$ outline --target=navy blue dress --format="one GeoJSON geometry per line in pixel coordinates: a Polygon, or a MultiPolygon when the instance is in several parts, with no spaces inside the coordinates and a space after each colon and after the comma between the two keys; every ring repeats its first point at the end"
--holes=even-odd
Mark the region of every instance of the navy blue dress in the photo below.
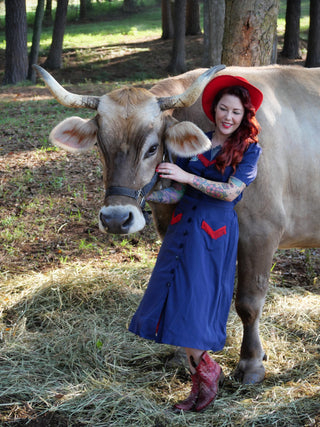
{"type": "MultiPolygon", "coordinates": [[[[226,325],[233,294],[238,240],[238,222],[234,206],[241,199],[242,195],[232,202],[222,201],[206,195],[188,185],[186,191],[175,210],[163,242],[148,286],[140,304],[130,323],[129,330],[142,337],[162,343],[202,350],[220,351],[224,346],[226,337],[226,325]]],[[[213,149],[190,159],[178,159],[177,164],[186,171],[213,181],[227,182],[230,176],[234,175],[248,186],[256,177],[258,159],[262,150],[258,144],[251,144],[233,175],[233,167],[227,167],[223,175],[216,169],[214,159],[218,153],[213,149]]]]}

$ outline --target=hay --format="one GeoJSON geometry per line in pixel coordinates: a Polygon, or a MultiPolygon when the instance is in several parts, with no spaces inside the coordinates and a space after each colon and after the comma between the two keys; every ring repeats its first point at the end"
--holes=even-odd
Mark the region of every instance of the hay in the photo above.
{"type": "Polygon", "coordinates": [[[138,426],[142,423],[146,426],[272,426],[313,426],[320,412],[320,378],[319,341],[320,295],[306,291],[299,287],[287,289],[272,285],[265,305],[261,328],[263,344],[269,358],[266,364],[267,375],[264,384],[240,387],[230,376],[237,363],[242,331],[240,322],[233,307],[229,317],[227,346],[216,356],[228,377],[215,404],[202,414],[191,413],[175,415],[170,411],[171,405],[186,394],[189,388],[188,375],[184,366],[167,363],[175,350],[169,346],[161,346],[134,336],[127,331],[128,322],[138,304],[151,272],[152,264],[148,258],[138,262],[127,262],[124,267],[116,262],[73,263],[51,271],[8,278],[1,285],[1,322],[0,373],[2,384],[0,392],[0,420],[2,425],[13,420],[25,422],[37,417],[53,415],[57,417],[50,425],[58,425],[57,419],[69,426],[138,426]]]}

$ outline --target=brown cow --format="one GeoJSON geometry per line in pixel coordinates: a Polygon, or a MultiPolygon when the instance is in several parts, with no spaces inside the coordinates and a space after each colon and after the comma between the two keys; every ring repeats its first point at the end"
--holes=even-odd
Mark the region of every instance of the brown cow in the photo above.
{"type": "MultiPolygon", "coordinates": [[[[310,247],[320,247],[320,119],[320,69],[308,69],[297,67],[268,66],[253,68],[241,68],[231,67],[219,72],[243,76],[264,93],[264,101],[257,115],[262,128],[260,143],[263,149],[257,179],[245,192],[242,200],[237,206],[240,229],[238,260],[238,283],[236,299],[236,309],[243,323],[244,331],[240,359],[235,375],[245,383],[254,383],[263,380],[265,371],[262,361],[266,359],[259,337],[259,321],[268,285],[269,274],[273,255],[277,248],[310,247]]],[[[203,112],[198,98],[204,86],[217,70],[197,70],[160,82],[149,91],[131,88],[115,91],[101,97],[84,97],[67,93],[46,71],[36,67],[58,101],[71,107],[89,107],[97,110],[97,115],[94,119],[86,121],[79,118],[70,118],[58,125],[52,132],[50,136],[53,143],[70,151],[89,150],[97,141],[104,166],[104,180],[107,191],[104,206],[100,212],[100,229],[114,233],[131,233],[142,229],[145,224],[140,202],[154,184],[155,167],[163,157],[164,146],[175,154],[188,156],[207,147],[207,140],[200,131],[188,121],[180,125],[174,118],[192,121],[205,132],[211,127],[203,112]]],[[[156,226],[161,236],[165,231],[174,206],[154,204],[152,208],[156,226]]]]}

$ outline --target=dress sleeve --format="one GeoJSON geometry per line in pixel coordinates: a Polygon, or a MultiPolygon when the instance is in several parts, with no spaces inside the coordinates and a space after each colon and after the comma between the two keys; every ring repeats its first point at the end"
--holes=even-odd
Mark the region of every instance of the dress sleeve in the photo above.
{"type": "Polygon", "coordinates": [[[243,182],[248,186],[256,177],[257,173],[257,166],[258,160],[262,151],[261,147],[257,144],[253,144],[252,143],[244,154],[242,161],[238,165],[236,171],[233,176],[237,178],[243,182]]]}

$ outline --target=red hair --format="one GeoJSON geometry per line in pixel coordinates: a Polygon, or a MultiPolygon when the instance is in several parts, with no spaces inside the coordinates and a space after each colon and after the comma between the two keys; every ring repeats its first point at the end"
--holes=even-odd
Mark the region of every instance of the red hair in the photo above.
{"type": "Polygon", "coordinates": [[[248,89],[241,86],[230,86],[221,90],[216,96],[213,101],[211,109],[213,117],[215,117],[216,108],[223,95],[227,94],[237,96],[240,100],[244,108],[244,115],[241,123],[237,130],[230,136],[226,140],[220,153],[216,158],[216,168],[223,174],[227,166],[232,166],[235,172],[236,167],[242,160],[245,151],[246,151],[250,144],[258,142],[258,134],[260,131],[260,126],[255,116],[255,110],[252,104],[248,89]]]}

